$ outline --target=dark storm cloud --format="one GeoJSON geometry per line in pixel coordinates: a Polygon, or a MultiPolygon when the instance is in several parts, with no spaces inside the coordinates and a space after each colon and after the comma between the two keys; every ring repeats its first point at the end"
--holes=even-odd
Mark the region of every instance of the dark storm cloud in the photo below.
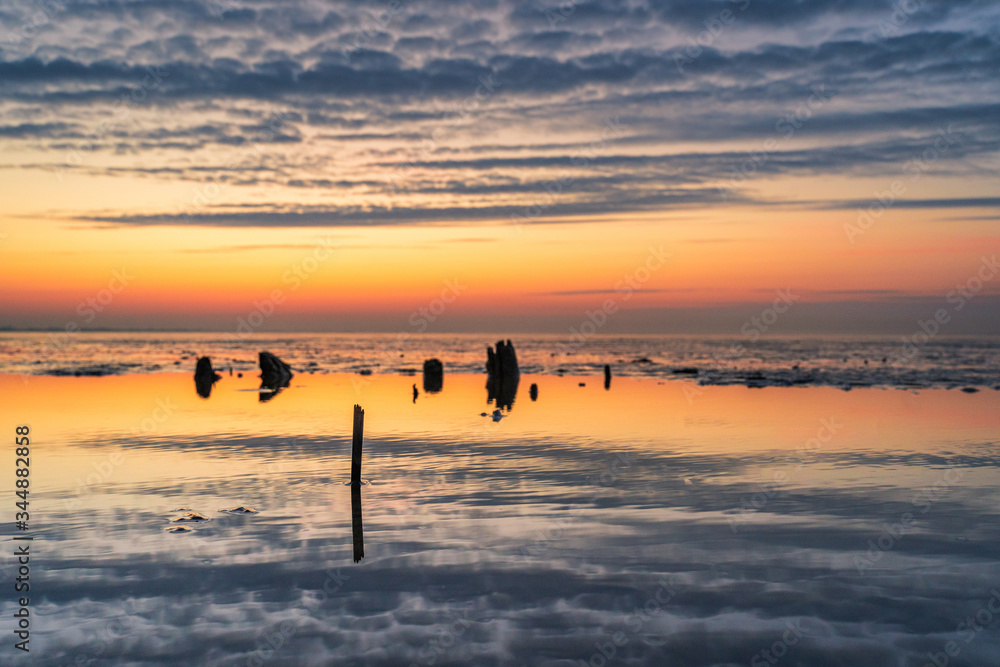
{"type": "Polygon", "coordinates": [[[135,79],[140,79],[147,73],[140,67],[135,67],[109,62],[82,63],[65,58],[59,58],[46,62],[33,57],[14,61],[0,62],[0,81],[6,84],[41,86],[47,83],[103,83],[129,81],[135,79]]]}
{"type": "MultiPolygon", "coordinates": [[[[840,111],[825,113],[809,119],[807,132],[811,134],[832,135],[910,131],[934,131],[952,126],[952,131],[967,134],[972,127],[978,132],[988,132],[992,134],[1000,132],[1000,104],[959,104],[952,106],[940,106],[905,108],[864,112],[840,111]]],[[[781,124],[771,115],[756,113],[747,113],[730,124],[724,125],[693,119],[682,122],[660,122],[658,128],[661,132],[668,132],[673,127],[678,128],[677,136],[705,138],[718,137],[722,131],[728,138],[744,138],[786,132],[789,124],[781,124]]],[[[725,117],[721,114],[715,117],[721,122],[725,117]]],[[[652,121],[646,121],[650,126],[657,127],[652,121]]],[[[965,140],[975,140],[970,136],[966,136],[965,140]]]]}
{"type": "MultiPolygon", "coordinates": [[[[140,226],[194,225],[220,227],[335,227],[458,224],[481,221],[527,224],[542,222],[568,222],[567,218],[580,215],[697,206],[723,202],[725,198],[716,189],[660,189],[645,195],[624,191],[600,200],[575,201],[567,197],[566,201],[551,202],[547,191],[541,189],[529,194],[528,201],[542,203],[542,212],[536,215],[529,205],[515,205],[468,207],[451,206],[447,207],[307,207],[290,211],[280,210],[217,212],[198,210],[187,212],[152,215],[102,216],[80,217],[80,221],[140,226]]],[[[729,201],[742,199],[731,195],[729,201]]]]}
{"type": "MultiPolygon", "coordinates": [[[[565,223],[580,215],[699,208],[726,203],[772,207],[794,205],[806,208],[824,208],[828,210],[851,210],[870,207],[872,200],[853,200],[823,203],[756,200],[738,191],[722,193],[716,189],[679,189],[642,195],[625,189],[600,198],[552,203],[546,190],[525,190],[525,204],[501,206],[428,208],[402,206],[362,208],[358,207],[325,208],[321,207],[292,211],[279,210],[218,212],[203,211],[149,215],[97,216],[77,218],[81,221],[126,226],[162,226],[185,225],[243,228],[264,227],[374,227],[412,225],[463,225],[469,222],[487,222],[509,224],[565,223]],[[542,206],[537,213],[536,204],[542,206]]],[[[1000,208],[1000,198],[972,198],[898,200],[892,206],[902,209],[1000,208]]],[[[288,187],[326,188],[347,186],[326,181],[305,182],[289,180],[288,187]]]]}
{"type": "MultiPolygon", "coordinates": [[[[643,168],[675,170],[705,180],[724,177],[747,163],[752,163],[754,173],[778,174],[812,172],[822,173],[843,172],[864,168],[869,169],[878,164],[899,165],[896,176],[902,174],[905,161],[921,157],[923,149],[933,146],[939,135],[929,134],[897,142],[880,141],[819,147],[811,149],[763,152],[759,151],[646,155],[612,154],[586,157],[587,167],[629,168],[629,174],[643,168]]],[[[531,156],[527,157],[494,157],[463,160],[441,160],[410,162],[409,167],[426,169],[491,171],[503,169],[574,168],[573,158],[566,156],[531,156]]],[[[1000,136],[995,136],[988,141],[964,141],[959,134],[949,148],[953,156],[963,157],[1000,150],[1000,136]]]]}
{"type": "MultiPolygon", "coordinates": [[[[915,199],[894,201],[892,205],[894,208],[915,209],[982,208],[1000,208],[1000,197],[967,197],[961,198],[915,199]]],[[[867,208],[872,205],[872,200],[859,200],[857,201],[850,201],[836,202],[826,206],[830,209],[852,209],[867,208]]]]}
{"type": "MultiPolygon", "coordinates": [[[[736,104],[759,103],[790,98],[818,84],[837,91],[876,80],[880,86],[903,85],[918,79],[953,77],[953,82],[992,81],[1000,65],[1000,43],[991,37],[946,32],[909,35],[878,42],[844,41],[801,47],[766,45],[753,51],[728,54],[708,50],[684,68],[702,77],[718,76],[742,82],[736,85],[720,85],[717,81],[697,79],[682,89],[650,89],[687,80],[674,61],[683,50],[653,51],[644,50],[600,51],[574,58],[501,54],[480,62],[464,58],[433,58],[417,67],[409,66],[394,53],[369,49],[354,50],[349,59],[338,52],[329,52],[328,58],[306,68],[294,60],[273,60],[244,65],[234,60],[219,60],[198,64],[176,61],[155,63],[151,66],[165,75],[157,97],[162,100],[218,96],[269,99],[306,95],[324,98],[368,97],[382,99],[470,95],[483,77],[495,79],[506,95],[551,95],[590,86],[624,90],[636,96],[627,102],[669,102],[672,96],[699,95],[707,101],[736,104]]],[[[121,83],[139,84],[149,73],[149,67],[105,60],[86,63],[62,57],[49,61],[32,57],[0,63],[0,83],[10,84],[8,96],[69,101],[76,95],[87,102],[104,92],[110,99],[117,95],[121,83]],[[62,84],[62,89],[51,90],[52,83],[62,84]]],[[[176,48],[197,50],[191,39],[182,39],[176,48]]]]}
{"type": "MultiPolygon", "coordinates": [[[[888,20],[901,4],[899,0],[770,0],[764,3],[757,0],[649,0],[648,5],[651,11],[667,22],[679,24],[691,29],[704,30],[705,22],[728,10],[738,17],[739,21],[774,27],[797,26],[826,19],[843,17],[864,20],[888,20]]],[[[921,24],[942,20],[952,14],[971,8],[986,7],[988,3],[983,0],[958,0],[954,2],[940,1],[905,3],[911,11],[900,10],[907,16],[909,22],[921,24]]]]}
{"type": "Polygon", "coordinates": [[[648,8],[641,6],[632,6],[626,3],[596,0],[564,3],[558,2],[545,3],[539,2],[517,3],[510,14],[512,22],[522,27],[536,27],[561,25],[568,22],[583,23],[589,26],[614,24],[618,22],[643,22],[652,17],[648,8]]]}
{"type": "Polygon", "coordinates": [[[78,126],[65,123],[45,123],[41,124],[31,123],[23,123],[25,124],[0,126],[0,137],[17,139],[18,138],[57,137],[64,138],[68,136],[82,136],[75,130],[78,126]]]}

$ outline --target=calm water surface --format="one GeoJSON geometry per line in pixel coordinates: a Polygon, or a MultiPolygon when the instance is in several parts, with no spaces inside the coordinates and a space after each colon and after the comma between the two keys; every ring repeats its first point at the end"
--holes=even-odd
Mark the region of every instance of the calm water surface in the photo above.
{"type": "MultiPolygon", "coordinates": [[[[957,337],[916,335],[904,336],[784,336],[778,337],[659,335],[630,336],[586,335],[575,333],[514,337],[518,360],[523,372],[550,375],[587,375],[600,372],[604,364],[614,365],[614,375],[663,379],[687,378],[703,385],[798,386],[830,386],[845,389],[875,386],[910,389],[975,387],[1000,390],[1000,336],[957,337]]],[[[497,338],[476,334],[292,334],[150,333],[0,333],[0,373],[68,376],[193,371],[197,356],[209,355],[217,367],[256,374],[258,349],[276,352],[298,372],[398,374],[419,373],[426,358],[440,357],[448,373],[483,373],[486,347],[495,343],[497,338]]]]}
{"type": "MultiPolygon", "coordinates": [[[[514,407],[494,422],[481,374],[448,374],[441,393],[411,396],[419,375],[296,374],[291,387],[261,403],[252,372],[241,378],[226,375],[203,400],[186,373],[100,377],[0,376],[6,430],[22,422],[32,426],[32,664],[149,665],[751,665],[876,665],[920,667],[944,656],[950,665],[1000,665],[1000,601],[990,602],[1000,584],[1000,484],[997,392],[745,388],[616,376],[606,391],[601,376],[524,375],[514,407]],[[366,408],[364,476],[370,480],[353,504],[349,478],[352,405],[366,408]],[[355,563],[355,530],[363,531],[364,558],[355,563]],[[189,510],[210,521],[173,522],[189,510]],[[221,513],[233,507],[254,507],[256,514],[221,513]],[[538,401],[528,399],[529,384],[539,384],[538,401]]],[[[1,584],[10,588],[15,563],[6,548],[1,584]]],[[[13,497],[13,478],[3,475],[3,492],[13,497]]],[[[14,607],[7,595],[1,613],[10,620],[14,607]]],[[[1,659],[12,665],[12,648],[4,646],[1,659]]]]}

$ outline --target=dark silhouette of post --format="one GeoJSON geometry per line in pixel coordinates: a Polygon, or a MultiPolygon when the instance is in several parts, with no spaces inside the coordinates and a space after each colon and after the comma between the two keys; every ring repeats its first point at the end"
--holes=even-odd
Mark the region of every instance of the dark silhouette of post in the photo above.
{"type": "Polygon", "coordinates": [[[441,391],[443,386],[443,365],[441,361],[435,358],[432,358],[424,361],[423,370],[423,388],[426,393],[436,393],[441,391]]]}
{"type": "Polygon", "coordinates": [[[487,379],[488,403],[495,400],[497,408],[510,410],[515,399],[519,383],[520,373],[514,348],[510,340],[505,341],[497,341],[495,353],[492,347],[487,346],[488,356],[486,366],[488,376],[487,379]]]}
{"type": "Polygon", "coordinates": [[[196,364],[195,377],[196,391],[199,396],[206,399],[210,397],[213,385],[222,377],[212,367],[210,358],[206,356],[198,359],[196,364]]]}
{"type": "Polygon", "coordinates": [[[259,363],[261,371],[261,389],[266,391],[260,391],[259,402],[268,402],[285,388],[289,387],[293,374],[290,366],[274,355],[266,351],[260,351],[259,356],[259,363]]]}
{"type": "Polygon", "coordinates": [[[351,486],[359,486],[361,482],[361,472],[362,450],[364,423],[364,411],[360,405],[354,405],[352,461],[351,474],[351,486]]]}
{"type": "Polygon", "coordinates": [[[605,364],[604,369],[604,387],[607,391],[610,387],[611,381],[611,370],[610,365],[605,364]]]}
{"type": "Polygon", "coordinates": [[[354,485],[351,490],[352,508],[353,548],[354,562],[358,562],[364,558],[363,522],[362,513],[361,490],[360,485],[354,485]]]}

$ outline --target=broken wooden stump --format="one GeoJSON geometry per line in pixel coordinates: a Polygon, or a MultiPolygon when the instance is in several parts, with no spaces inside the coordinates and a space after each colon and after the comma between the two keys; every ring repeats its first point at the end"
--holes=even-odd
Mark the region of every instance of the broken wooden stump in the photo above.
{"type": "Polygon", "coordinates": [[[288,387],[293,376],[290,366],[276,356],[266,351],[260,351],[259,356],[259,363],[261,371],[261,389],[270,391],[260,393],[260,401],[265,402],[271,399],[284,388],[288,387]]]}
{"type": "Polygon", "coordinates": [[[488,357],[487,362],[487,372],[491,375],[510,377],[519,377],[519,369],[515,351],[511,341],[509,339],[505,342],[501,340],[497,342],[495,352],[489,345],[487,348],[488,357]]]}
{"type": "Polygon", "coordinates": [[[515,399],[520,376],[515,350],[510,340],[505,341],[497,341],[495,352],[489,345],[486,350],[488,354],[486,368],[488,376],[487,380],[488,402],[495,400],[498,408],[510,410],[515,399]]]}
{"type": "Polygon", "coordinates": [[[212,367],[211,362],[209,357],[205,356],[197,360],[194,378],[198,395],[205,399],[209,398],[213,386],[221,377],[212,367]]]}
{"type": "Polygon", "coordinates": [[[426,393],[436,393],[441,391],[443,387],[443,363],[435,357],[424,361],[423,370],[423,388],[426,393]]]}
{"type": "Polygon", "coordinates": [[[259,363],[261,371],[262,382],[269,386],[286,387],[289,383],[293,376],[290,366],[276,356],[266,351],[259,352],[259,363]]]}

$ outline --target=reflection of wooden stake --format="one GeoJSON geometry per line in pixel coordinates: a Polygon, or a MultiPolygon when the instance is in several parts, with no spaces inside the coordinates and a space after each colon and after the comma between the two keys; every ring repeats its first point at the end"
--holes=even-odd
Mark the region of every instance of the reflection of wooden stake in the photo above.
{"type": "Polygon", "coordinates": [[[360,485],[356,485],[351,488],[352,506],[353,549],[354,555],[354,562],[358,562],[364,558],[363,524],[362,515],[361,490],[360,485]]]}
{"type": "Polygon", "coordinates": [[[353,437],[351,479],[351,484],[355,486],[361,484],[361,467],[364,420],[364,411],[360,405],[354,405],[353,437]]]}

